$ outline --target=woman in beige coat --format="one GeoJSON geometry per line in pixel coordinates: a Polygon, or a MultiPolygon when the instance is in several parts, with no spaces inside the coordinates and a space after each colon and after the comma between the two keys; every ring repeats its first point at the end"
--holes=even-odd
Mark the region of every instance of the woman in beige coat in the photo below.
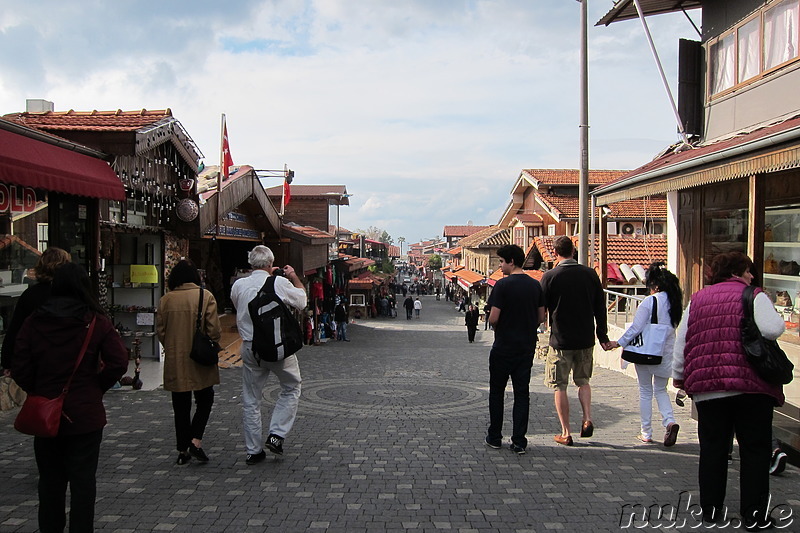
{"type": "Polygon", "coordinates": [[[200,288],[200,277],[197,269],[190,260],[182,260],[174,266],[167,279],[169,292],[160,299],[157,315],[157,334],[165,350],[164,371],[164,389],[172,392],[172,398],[178,455],[177,465],[186,465],[193,456],[203,464],[209,460],[202,447],[202,439],[210,414],[214,398],[213,385],[220,383],[218,366],[202,366],[189,358],[194,336],[201,290],[203,294],[203,309],[200,326],[211,339],[219,341],[221,334],[216,302],[211,292],[200,288]],[[195,414],[191,417],[191,400],[193,392],[196,405],[195,414]]]}

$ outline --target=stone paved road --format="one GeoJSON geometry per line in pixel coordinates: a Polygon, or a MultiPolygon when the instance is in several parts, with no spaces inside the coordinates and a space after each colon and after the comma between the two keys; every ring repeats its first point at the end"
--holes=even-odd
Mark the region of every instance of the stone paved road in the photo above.
{"type": "MultiPolygon", "coordinates": [[[[595,436],[566,449],[551,440],[558,427],[550,391],[542,385],[542,362],[535,362],[528,453],[519,457],[507,449],[493,450],[483,445],[487,416],[487,358],[492,332],[479,331],[476,343],[468,344],[462,316],[449,303],[427,296],[420,320],[384,319],[361,321],[349,327],[352,343],[332,342],[300,352],[304,382],[298,420],[285,445],[285,456],[247,467],[242,442],[238,368],[221,370],[222,380],[204,443],[211,463],[174,466],[173,435],[169,397],[163,390],[111,391],[106,398],[110,423],[106,429],[98,475],[97,529],[102,531],[311,532],[453,531],[472,532],[618,531],[623,505],[681,505],[689,494],[696,501],[697,427],[689,417],[689,407],[675,410],[683,427],[675,448],[637,443],[638,406],[636,381],[613,371],[597,369],[593,380],[595,436]]],[[[12,430],[13,412],[0,413],[0,532],[36,531],[36,473],[31,440],[12,430]]],[[[796,514],[800,509],[797,470],[790,466],[784,475],[772,478],[775,503],[796,514]]],[[[736,509],[738,477],[734,463],[729,484],[728,505],[736,509]]],[[[701,530],[683,505],[677,518],[689,521],[680,531],[701,530]]],[[[645,530],[676,531],[673,521],[651,522],[645,530]]],[[[264,394],[269,405],[277,397],[278,385],[272,381],[264,394]]],[[[579,421],[577,401],[573,399],[575,426],[579,421]]],[[[800,531],[800,521],[784,530],[800,531]]]]}

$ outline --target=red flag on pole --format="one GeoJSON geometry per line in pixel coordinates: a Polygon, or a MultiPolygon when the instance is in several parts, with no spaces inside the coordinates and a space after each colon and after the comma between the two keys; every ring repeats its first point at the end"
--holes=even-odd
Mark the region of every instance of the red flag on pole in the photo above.
{"type": "Polygon", "coordinates": [[[284,180],[283,191],[283,207],[287,206],[290,200],[291,195],[290,194],[290,186],[288,180],[284,180]]]}
{"type": "MultiPolygon", "coordinates": [[[[234,165],[230,151],[228,138],[227,125],[223,122],[222,154],[222,171],[223,181],[229,179],[230,167],[234,165]]],[[[223,116],[223,121],[224,121],[224,114],[223,116]]]]}

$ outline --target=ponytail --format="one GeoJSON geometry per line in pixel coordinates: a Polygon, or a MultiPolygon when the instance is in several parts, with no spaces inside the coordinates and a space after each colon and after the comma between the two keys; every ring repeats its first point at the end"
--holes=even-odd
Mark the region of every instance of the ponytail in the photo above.
{"type": "Polygon", "coordinates": [[[669,314],[671,323],[673,327],[677,327],[680,323],[683,311],[682,307],[683,301],[683,297],[678,278],[671,272],[667,270],[663,262],[655,262],[651,264],[646,273],[646,286],[649,288],[655,288],[662,292],[666,293],[670,305],[669,314]]]}

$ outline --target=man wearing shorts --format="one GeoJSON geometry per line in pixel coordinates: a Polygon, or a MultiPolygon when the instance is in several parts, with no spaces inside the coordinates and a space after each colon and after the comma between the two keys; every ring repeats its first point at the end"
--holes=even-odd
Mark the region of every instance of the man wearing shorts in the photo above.
{"type": "Polygon", "coordinates": [[[569,237],[563,236],[555,240],[554,248],[559,261],[556,267],[544,273],[541,284],[544,292],[551,330],[549,343],[550,347],[545,364],[545,384],[554,390],[554,403],[562,428],[561,433],[553,437],[557,443],[569,446],[573,444],[569,420],[570,416],[567,389],[570,372],[578,391],[578,397],[583,413],[580,437],[591,437],[594,429],[591,417],[591,387],[589,383],[593,368],[593,350],[596,336],[604,349],[608,349],[607,322],[604,293],[599,278],[593,269],[579,264],[574,258],[574,245],[569,237]]]}
{"type": "Polygon", "coordinates": [[[497,254],[500,258],[500,267],[505,277],[497,282],[489,298],[488,304],[491,308],[488,319],[495,332],[494,341],[489,357],[489,409],[490,421],[485,441],[486,446],[496,449],[501,448],[505,390],[510,377],[513,389],[512,428],[510,450],[520,455],[526,453],[530,398],[529,391],[531,372],[537,338],[537,329],[545,315],[544,301],[540,284],[521,269],[525,259],[524,251],[518,245],[507,245],[498,249],[497,254]]]}

